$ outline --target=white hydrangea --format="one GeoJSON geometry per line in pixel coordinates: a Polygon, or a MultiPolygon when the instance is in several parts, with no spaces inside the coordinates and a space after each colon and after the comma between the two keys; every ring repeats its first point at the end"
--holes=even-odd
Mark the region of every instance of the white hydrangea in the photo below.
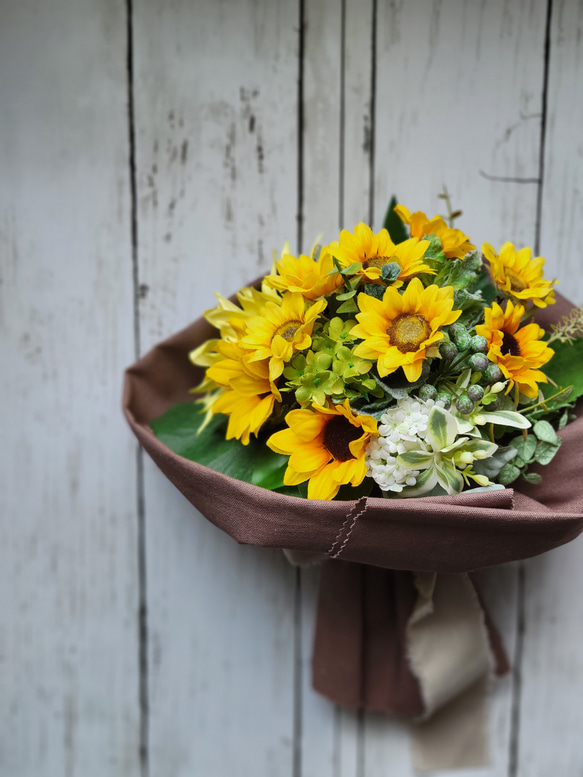
{"type": "Polygon", "coordinates": [[[397,401],[397,404],[381,416],[378,428],[380,437],[372,438],[366,449],[367,476],[372,477],[383,491],[399,493],[407,486],[415,486],[419,471],[403,468],[397,460],[398,456],[410,450],[426,450],[424,440],[427,429],[429,412],[436,405],[443,408],[444,402],[431,400],[423,401],[412,397],[408,397],[397,401]]]}

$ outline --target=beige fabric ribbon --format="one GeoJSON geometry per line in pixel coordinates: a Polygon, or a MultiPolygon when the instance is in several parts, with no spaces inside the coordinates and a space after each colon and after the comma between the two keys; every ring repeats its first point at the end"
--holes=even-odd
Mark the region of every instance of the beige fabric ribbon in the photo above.
{"type": "Polygon", "coordinates": [[[412,728],[412,753],[414,769],[423,772],[445,769],[477,768],[489,765],[489,746],[487,689],[495,664],[489,641],[482,608],[472,583],[467,575],[416,574],[415,580],[419,596],[407,627],[408,655],[413,672],[418,677],[427,712],[423,720],[412,728]]]}
{"type": "MultiPolygon", "coordinates": [[[[426,712],[421,720],[411,726],[412,761],[416,772],[427,772],[485,767],[490,763],[488,720],[488,687],[495,670],[495,659],[491,648],[482,608],[473,584],[467,574],[414,573],[418,597],[406,628],[407,656],[412,670],[419,682],[426,712]]],[[[316,566],[322,559],[322,554],[284,550],[288,562],[298,566],[316,566]]]]}

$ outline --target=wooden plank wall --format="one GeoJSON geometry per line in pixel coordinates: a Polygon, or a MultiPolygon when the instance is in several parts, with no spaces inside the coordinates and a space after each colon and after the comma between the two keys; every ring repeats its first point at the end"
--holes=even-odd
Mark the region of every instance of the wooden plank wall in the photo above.
{"type": "MultiPolygon", "coordinates": [[[[453,0],[399,3],[388,0],[48,0],[42,3],[0,1],[0,326],[5,367],[0,389],[5,444],[1,454],[0,774],[12,777],[222,777],[229,774],[258,777],[403,777],[412,774],[406,726],[372,715],[355,715],[334,708],[310,689],[310,661],[318,570],[294,570],[278,552],[238,546],[199,516],[137,450],[118,413],[122,371],[133,359],[213,305],[213,290],[227,295],[269,268],[273,251],[289,239],[294,250],[308,251],[320,233],[326,241],[363,219],[378,228],[392,192],[410,207],[436,212],[444,184],[465,213],[461,225],[479,241],[539,246],[549,269],[575,304],[583,303],[580,249],[583,238],[583,94],[583,3],[579,0],[453,0]]],[[[583,773],[578,705],[583,687],[582,544],[580,540],[536,560],[484,572],[484,589],[514,661],[514,672],[493,690],[491,713],[492,763],[482,777],[540,777],[583,773]]]]}

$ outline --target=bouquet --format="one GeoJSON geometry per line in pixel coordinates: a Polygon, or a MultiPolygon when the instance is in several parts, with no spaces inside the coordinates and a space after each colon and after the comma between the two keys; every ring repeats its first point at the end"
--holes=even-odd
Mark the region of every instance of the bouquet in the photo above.
{"type": "Polygon", "coordinates": [[[479,253],[466,235],[451,225],[458,214],[430,219],[391,202],[384,227],[377,235],[364,223],[328,245],[315,245],[310,255],[292,256],[287,246],[257,288],[247,287],[237,293],[235,303],[218,295],[219,305],[204,316],[220,333],[191,351],[190,360],[205,369],[204,380],[194,389],[199,412],[192,406],[177,408],[151,425],[158,437],[178,453],[224,473],[274,491],[316,500],[347,499],[373,494],[399,498],[458,493],[468,489],[506,487],[518,479],[538,484],[543,474],[532,465],[548,465],[562,444],[557,434],[571,418],[575,400],[583,388],[583,370],[580,365],[583,311],[577,310],[547,333],[534,319],[536,313],[555,303],[554,282],[543,278],[544,259],[506,242],[498,252],[487,243],[479,253]]]}
{"type": "Polygon", "coordinates": [[[219,296],[216,308],[148,353],[126,372],[123,405],[131,429],[162,471],[203,515],[240,543],[285,549],[293,562],[323,561],[312,667],[314,688],[339,704],[429,721],[422,726],[414,761],[418,769],[481,765],[487,758],[484,734],[475,735],[485,679],[509,668],[503,645],[477,588],[473,571],[538,554],[576,538],[583,528],[581,480],[583,421],[576,401],[583,393],[583,313],[554,291],[555,281],[544,278],[544,260],[526,248],[482,246],[481,253],[455,224],[448,198],[448,216],[430,218],[392,202],[378,235],[363,223],[333,242],[295,258],[286,246],[268,274],[230,299],[219,296]],[[465,741],[458,749],[436,747],[448,735],[465,741]]]}

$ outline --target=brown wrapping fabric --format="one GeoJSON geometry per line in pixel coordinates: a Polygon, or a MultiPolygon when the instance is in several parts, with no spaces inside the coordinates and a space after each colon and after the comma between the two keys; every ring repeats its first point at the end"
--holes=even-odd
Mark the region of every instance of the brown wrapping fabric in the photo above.
{"type": "MultiPolygon", "coordinates": [[[[552,463],[544,468],[542,485],[497,491],[412,499],[363,498],[353,502],[319,502],[284,496],[234,479],[177,456],[157,439],[147,425],[175,403],[191,400],[189,390],[201,380],[201,371],[189,362],[188,353],[215,333],[202,318],[150,351],[126,372],[123,399],[124,413],[137,438],[160,469],[207,519],[240,543],[281,548],[333,558],[323,568],[314,659],[314,686],[335,701],[352,706],[364,706],[406,716],[416,716],[422,707],[419,689],[404,654],[403,631],[415,600],[411,572],[461,573],[534,556],[574,539],[583,530],[583,497],[578,491],[583,453],[583,418],[579,418],[562,431],[563,445],[552,463]]],[[[486,614],[486,623],[499,672],[507,666],[499,637],[486,614]]],[[[562,298],[538,317],[542,325],[569,311],[571,305],[562,298]]]]}

